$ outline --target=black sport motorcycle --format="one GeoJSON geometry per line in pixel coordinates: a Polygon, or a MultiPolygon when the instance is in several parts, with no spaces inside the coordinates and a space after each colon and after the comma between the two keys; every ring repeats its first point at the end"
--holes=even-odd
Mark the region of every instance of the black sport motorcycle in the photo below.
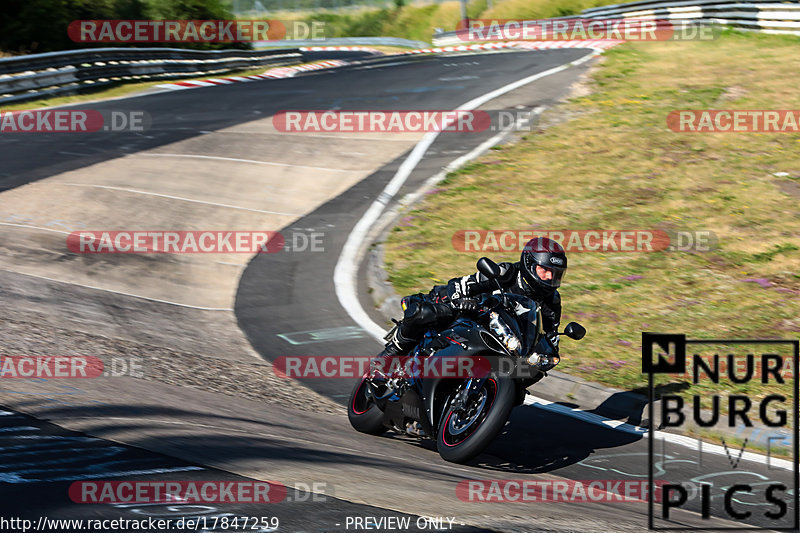
{"type": "MultiPolygon", "coordinates": [[[[527,387],[539,381],[559,362],[559,357],[543,331],[541,312],[537,303],[525,296],[504,291],[497,280],[501,272],[497,264],[485,257],[478,261],[477,268],[488,279],[482,288],[497,286],[495,294],[484,294],[475,313],[459,317],[443,331],[429,330],[401,365],[391,370],[373,368],[366,373],[352,391],[348,405],[348,417],[352,426],[360,432],[377,435],[391,429],[436,441],[438,452],[444,460],[459,463],[466,462],[481,453],[497,435],[508,420],[512,408],[523,403],[527,387]],[[468,369],[468,372],[447,372],[442,369],[468,369]],[[466,358],[476,365],[464,365],[466,358]]],[[[579,323],[570,322],[562,334],[576,340],[582,339],[587,331],[579,323]]]]}

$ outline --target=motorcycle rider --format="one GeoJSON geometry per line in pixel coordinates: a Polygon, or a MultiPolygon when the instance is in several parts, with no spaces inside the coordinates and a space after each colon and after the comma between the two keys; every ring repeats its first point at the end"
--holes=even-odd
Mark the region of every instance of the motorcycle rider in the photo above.
{"type": "Polygon", "coordinates": [[[438,329],[445,327],[461,314],[475,312],[478,308],[478,302],[473,296],[497,291],[497,281],[508,292],[526,295],[540,305],[545,333],[554,354],[558,351],[558,329],[561,313],[561,300],[558,290],[567,267],[567,259],[563,247],[555,241],[545,237],[537,237],[527,242],[517,263],[504,262],[499,264],[501,274],[497,280],[488,280],[481,272],[451,279],[446,285],[437,285],[426,295],[420,293],[404,297],[401,303],[404,313],[403,317],[386,337],[388,341],[384,349],[374,360],[377,365],[388,359],[405,355],[420,342],[426,330],[432,327],[438,329]]]}

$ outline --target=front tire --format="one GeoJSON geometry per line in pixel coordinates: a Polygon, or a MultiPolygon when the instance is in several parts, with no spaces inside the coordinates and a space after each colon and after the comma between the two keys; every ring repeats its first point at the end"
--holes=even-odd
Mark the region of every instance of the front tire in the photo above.
{"type": "Polygon", "coordinates": [[[380,435],[388,429],[383,425],[383,413],[374,402],[368,393],[366,378],[362,378],[355,386],[350,396],[348,403],[348,418],[353,428],[360,432],[373,435],[380,435]]]}
{"type": "Polygon", "coordinates": [[[443,459],[450,462],[463,463],[477,456],[493,441],[508,419],[516,396],[515,384],[509,377],[490,376],[484,383],[482,390],[471,398],[463,409],[456,409],[450,399],[439,426],[436,439],[438,452],[443,459]]]}

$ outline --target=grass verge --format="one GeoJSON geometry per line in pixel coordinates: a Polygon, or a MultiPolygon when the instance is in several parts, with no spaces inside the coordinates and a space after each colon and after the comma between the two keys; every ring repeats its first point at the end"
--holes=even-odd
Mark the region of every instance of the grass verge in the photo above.
{"type": "MultiPolygon", "coordinates": [[[[577,319],[590,331],[582,342],[564,341],[561,370],[625,390],[647,385],[641,370],[641,331],[684,332],[690,338],[797,338],[800,331],[800,209],[800,134],[729,133],[723,134],[672,133],[666,126],[666,116],[675,109],[800,109],[800,97],[793,74],[800,66],[797,38],[725,31],[717,40],[704,42],[629,43],[610,50],[592,76],[593,93],[573,99],[548,113],[563,121],[544,130],[532,131],[516,144],[500,147],[449,177],[393,229],[387,241],[385,258],[390,280],[399,294],[426,291],[431,285],[472,271],[480,254],[458,253],[450,242],[455,231],[466,229],[612,229],[712,230],[718,238],[717,249],[703,253],[572,253],[562,295],[564,306],[563,323],[577,319]]],[[[767,393],[767,387],[752,383],[743,389],[757,398],[767,393]]],[[[515,254],[492,254],[496,260],[518,260],[515,254]]],[[[716,388],[704,385],[703,393],[716,388]]],[[[682,394],[697,392],[694,386],[682,394]]]]}
{"type": "MultiPolygon", "coordinates": [[[[398,7],[379,9],[369,9],[347,14],[319,11],[288,15],[286,19],[291,20],[320,21],[325,23],[325,37],[389,36],[412,39],[430,42],[435,30],[454,31],[461,18],[460,2],[453,0],[443,2],[426,5],[405,5],[398,7]]],[[[467,6],[467,14],[469,18],[498,19],[535,19],[557,17],[577,14],[587,8],[616,3],[618,0],[506,0],[495,2],[492,8],[488,10],[486,0],[471,0],[467,6]]]]}

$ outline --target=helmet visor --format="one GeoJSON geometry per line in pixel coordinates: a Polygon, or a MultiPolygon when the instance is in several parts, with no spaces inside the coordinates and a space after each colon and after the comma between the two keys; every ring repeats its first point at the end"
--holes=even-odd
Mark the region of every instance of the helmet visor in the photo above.
{"type": "Polygon", "coordinates": [[[561,268],[549,266],[545,266],[535,265],[535,273],[536,277],[542,285],[549,287],[556,288],[560,287],[563,278],[567,268],[561,268]]]}

